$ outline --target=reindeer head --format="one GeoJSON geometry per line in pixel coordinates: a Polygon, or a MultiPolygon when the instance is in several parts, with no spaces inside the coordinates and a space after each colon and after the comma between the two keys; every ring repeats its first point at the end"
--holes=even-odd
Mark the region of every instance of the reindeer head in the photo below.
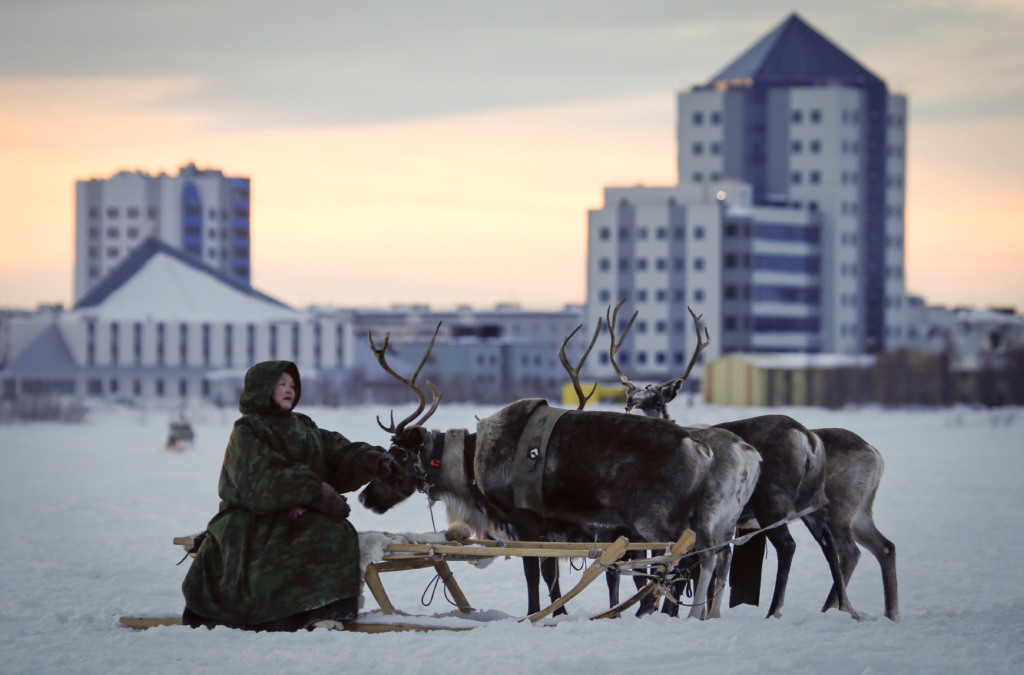
{"type": "Polygon", "coordinates": [[[426,404],[424,393],[416,386],[416,379],[428,359],[434,345],[441,323],[439,323],[426,352],[412,377],[408,380],[399,375],[387,364],[386,354],[389,344],[389,333],[385,335],[382,345],[379,349],[373,341],[372,332],[368,332],[368,341],[377,361],[385,371],[413,390],[419,401],[415,411],[396,425],[391,411],[390,426],[385,427],[377,416],[378,426],[391,434],[391,446],[389,450],[401,469],[401,479],[389,485],[375,480],[370,483],[359,496],[359,500],[365,507],[378,513],[383,513],[410,496],[416,490],[425,491],[427,487],[426,472],[427,455],[431,446],[431,433],[422,426],[435,412],[443,395],[430,381],[426,383],[432,394],[432,403],[428,412],[410,426],[414,419],[423,412],[426,404]]]}
{"type": "Polygon", "coordinates": [[[710,343],[710,337],[705,327],[706,340],[702,340],[699,322],[701,317],[696,315],[688,308],[695,325],[697,336],[697,345],[693,356],[683,376],[658,384],[649,384],[644,387],[639,387],[629,380],[622,372],[615,360],[615,356],[621,348],[627,334],[637,317],[639,312],[634,313],[618,341],[615,338],[615,329],[619,310],[626,301],[624,298],[613,310],[609,305],[606,314],[610,336],[609,359],[622,383],[627,389],[626,412],[665,419],[671,419],[667,410],[667,403],[674,399],[693,368],[701,351],[710,343]]]}

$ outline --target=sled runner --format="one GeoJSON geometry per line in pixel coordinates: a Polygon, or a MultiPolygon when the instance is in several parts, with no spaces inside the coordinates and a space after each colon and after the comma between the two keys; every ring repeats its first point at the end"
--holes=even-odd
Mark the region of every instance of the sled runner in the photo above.
{"type": "MultiPolygon", "coordinates": [[[[551,557],[593,560],[575,586],[546,608],[521,620],[535,623],[549,616],[579,594],[605,571],[616,566],[625,551],[642,551],[669,552],[669,556],[681,556],[692,548],[694,536],[688,529],[675,544],[659,543],[631,543],[623,536],[609,543],[536,542],[476,540],[470,539],[460,542],[428,543],[392,543],[383,548],[382,560],[366,563],[364,580],[384,615],[395,615],[395,609],[381,582],[382,573],[433,567],[461,613],[468,614],[473,610],[449,568],[448,562],[463,562],[478,563],[489,558],[534,557],[551,557]]],[[[472,628],[407,624],[353,622],[347,624],[331,621],[322,621],[313,626],[356,632],[371,633],[444,630],[464,631],[472,628]]],[[[145,630],[151,627],[181,625],[181,617],[125,617],[120,617],[120,623],[135,630],[145,630]]],[[[615,610],[592,618],[609,618],[654,589],[657,582],[652,581],[646,588],[615,610]]],[[[193,537],[175,537],[173,543],[191,550],[194,546],[193,537]]],[[[655,563],[667,561],[664,556],[650,560],[655,563]]]]}

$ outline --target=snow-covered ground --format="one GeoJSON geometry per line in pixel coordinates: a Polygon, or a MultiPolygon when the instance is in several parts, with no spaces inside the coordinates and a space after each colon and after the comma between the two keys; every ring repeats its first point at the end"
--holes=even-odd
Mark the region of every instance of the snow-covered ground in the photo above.
{"type": "MultiPolygon", "coordinates": [[[[182,554],[170,538],[201,530],[217,509],[216,487],[223,450],[236,412],[211,410],[195,411],[196,448],[178,455],[161,450],[169,414],[118,409],[97,410],[80,425],[33,424],[0,426],[0,673],[286,673],[290,672],[543,673],[681,672],[704,668],[717,672],[872,673],[1022,673],[1024,665],[1024,411],[939,410],[893,411],[868,408],[839,411],[784,409],[811,428],[837,426],[854,430],[882,451],[887,468],[875,506],[876,524],[897,545],[901,618],[896,624],[884,619],[879,567],[866,551],[850,586],[850,599],[867,620],[858,623],[838,611],[818,612],[831,583],[823,556],[801,524],[792,526],[798,545],[782,619],[763,620],[775,571],[773,550],[765,567],[762,606],[725,610],[722,620],[704,622],[655,616],[590,622],[585,618],[607,608],[606,589],[600,580],[568,605],[572,616],[554,627],[530,626],[511,619],[487,621],[474,631],[367,635],[320,630],[298,634],[255,634],[221,628],[212,631],[173,627],[134,632],[118,624],[119,615],[170,616],[182,611],[180,585],[189,562],[175,566],[182,554]]],[[[527,608],[520,562],[500,560],[485,570],[452,564],[459,582],[473,606],[520,618],[527,608]]],[[[384,517],[365,511],[351,494],[352,521],[359,530],[432,531],[426,499],[417,495],[384,517]]],[[[383,582],[395,606],[411,614],[443,614],[452,610],[438,593],[431,608],[419,605],[432,571],[385,574],[383,582]]],[[[381,408],[302,409],[325,428],[336,429],[354,439],[387,442],[373,420],[381,408]]],[[[716,422],[759,414],[762,410],[676,405],[671,411],[679,422],[716,422]]],[[[494,408],[443,404],[431,426],[468,428],[494,408]]],[[[563,566],[563,591],[580,575],[563,566]]],[[[437,526],[444,528],[444,508],[435,507],[437,526]]]]}

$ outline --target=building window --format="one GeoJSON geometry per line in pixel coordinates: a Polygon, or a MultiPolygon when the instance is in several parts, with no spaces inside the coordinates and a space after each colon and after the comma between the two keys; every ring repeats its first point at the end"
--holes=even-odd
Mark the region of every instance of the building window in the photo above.
{"type": "Polygon", "coordinates": [[[647,271],[647,258],[638,258],[636,261],[636,269],[639,271],[647,271]]]}
{"type": "Polygon", "coordinates": [[[791,173],[791,183],[796,185],[802,183],[802,175],[800,171],[796,171],[791,173]]]}
{"type": "Polygon", "coordinates": [[[655,231],[657,240],[665,240],[667,237],[667,227],[658,227],[655,231]]]}
{"type": "Polygon", "coordinates": [[[795,124],[800,124],[803,120],[803,115],[801,110],[794,110],[791,114],[791,121],[795,124]]]}
{"type": "Polygon", "coordinates": [[[141,395],[142,391],[142,383],[140,379],[134,378],[132,385],[132,391],[133,395],[137,396],[141,395]]]}
{"type": "Polygon", "coordinates": [[[685,237],[685,227],[680,225],[673,228],[673,235],[676,240],[683,240],[685,237]]]}
{"type": "Polygon", "coordinates": [[[183,367],[187,366],[188,362],[188,324],[182,322],[179,326],[179,358],[180,366],[183,367]]]}
{"type": "Polygon", "coordinates": [[[100,228],[94,226],[88,228],[88,235],[89,239],[98,239],[100,236],[100,228]]]}
{"type": "Polygon", "coordinates": [[[647,355],[645,351],[640,351],[636,353],[637,362],[640,364],[646,364],[647,359],[647,355]]]}
{"type": "Polygon", "coordinates": [[[89,207],[88,212],[88,218],[99,218],[100,213],[100,209],[97,207],[89,207]]]}
{"type": "Polygon", "coordinates": [[[658,364],[664,364],[666,360],[666,355],[664,352],[658,351],[655,358],[658,364]]]}
{"type": "Polygon", "coordinates": [[[738,287],[730,285],[725,287],[724,292],[724,297],[729,300],[736,299],[738,295],[738,287]]]}
{"type": "Polygon", "coordinates": [[[204,367],[209,367],[211,363],[211,326],[207,323],[202,324],[202,355],[204,367]]]}
{"type": "Polygon", "coordinates": [[[693,296],[695,302],[702,302],[704,299],[704,293],[703,289],[694,289],[693,296]]]}
{"type": "Polygon", "coordinates": [[[620,226],[619,231],[619,240],[628,240],[630,232],[628,226],[620,226]]]}
{"type": "Polygon", "coordinates": [[[143,328],[142,324],[137,322],[133,326],[133,359],[134,365],[139,366],[142,364],[142,332],[143,328]]]}
{"type": "Polygon", "coordinates": [[[598,296],[599,302],[606,303],[610,301],[610,295],[609,290],[603,289],[599,291],[598,296]]]}
{"type": "Polygon", "coordinates": [[[738,262],[738,258],[736,254],[726,254],[724,257],[724,266],[727,268],[733,268],[737,267],[738,262]]]}
{"type": "Polygon", "coordinates": [[[139,209],[136,207],[129,207],[126,212],[129,219],[137,219],[139,216],[139,209]]]}
{"type": "Polygon", "coordinates": [[[699,111],[695,111],[692,115],[692,121],[694,126],[699,126],[703,124],[703,113],[699,111]]]}
{"type": "Polygon", "coordinates": [[[230,324],[225,324],[224,331],[224,358],[225,366],[229,368],[233,366],[233,326],[230,324]]]}
{"type": "Polygon", "coordinates": [[[812,184],[819,184],[821,180],[821,176],[820,171],[811,171],[809,174],[809,182],[812,184]]]}
{"type": "Polygon", "coordinates": [[[812,153],[817,154],[821,152],[821,140],[811,140],[809,143],[809,151],[812,153]]]}
{"type": "Polygon", "coordinates": [[[115,207],[111,207],[106,210],[107,218],[114,219],[118,218],[119,214],[119,210],[115,207]]]}
{"type": "Polygon", "coordinates": [[[684,333],[685,327],[684,321],[680,320],[674,320],[672,329],[675,334],[684,333]]]}
{"type": "Polygon", "coordinates": [[[660,320],[655,323],[655,331],[658,333],[664,333],[666,330],[666,321],[660,320]]]}
{"type": "Polygon", "coordinates": [[[703,143],[699,142],[692,143],[692,154],[698,156],[703,154],[703,143]]]}
{"type": "Polygon", "coordinates": [[[292,361],[298,364],[300,352],[300,327],[299,323],[293,323],[292,328],[292,361]]]}
{"type": "Polygon", "coordinates": [[[610,240],[610,228],[606,227],[599,228],[599,238],[602,240],[610,240]]]}
{"type": "Polygon", "coordinates": [[[724,235],[727,237],[735,237],[738,233],[738,229],[737,225],[733,224],[726,224],[724,227],[724,235]]]}
{"type": "Polygon", "coordinates": [[[693,238],[696,240],[703,240],[705,232],[703,226],[696,226],[693,230],[693,238]]]}
{"type": "Polygon", "coordinates": [[[165,324],[159,322],[156,327],[156,352],[157,366],[161,367],[165,365],[165,324]]]}
{"type": "Polygon", "coordinates": [[[111,378],[109,382],[109,392],[112,394],[117,394],[118,390],[119,381],[115,378],[111,378]]]}
{"type": "Polygon", "coordinates": [[[599,261],[599,271],[606,272],[610,271],[610,260],[607,258],[601,258],[599,261]]]}
{"type": "Polygon", "coordinates": [[[795,154],[801,153],[803,148],[802,141],[798,140],[791,141],[791,152],[795,154]]]}
{"type": "Polygon", "coordinates": [[[694,269],[697,271],[702,271],[704,268],[704,259],[700,257],[695,257],[693,263],[694,269]]]}
{"type": "Polygon", "coordinates": [[[98,379],[90,379],[87,383],[87,395],[102,395],[102,380],[98,379]]]}
{"type": "Polygon", "coordinates": [[[148,216],[150,219],[154,219],[158,216],[158,211],[156,207],[149,207],[148,210],[148,216]]]}
{"type": "Polygon", "coordinates": [[[822,113],[820,109],[815,109],[810,111],[809,119],[811,123],[820,123],[822,119],[822,113]]]}
{"type": "Polygon", "coordinates": [[[255,364],[256,336],[256,328],[254,324],[247,324],[247,365],[250,367],[255,364]]]}
{"type": "Polygon", "coordinates": [[[667,268],[667,259],[663,258],[658,258],[656,261],[656,269],[659,271],[665,271],[667,268]]]}
{"type": "Polygon", "coordinates": [[[679,271],[683,271],[685,268],[685,262],[683,258],[679,257],[674,259],[673,264],[674,270],[679,271]]]}
{"type": "Polygon", "coordinates": [[[694,172],[692,175],[692,181],[695,182],[702,182],[704,177],[702,172],[694,172]]]}
{"type": "Polygon", "coordinates": [[[157,396],[162,397],[164,394],[164,383],[163,379],[157,379],[155,383],[155,389],[157,396]]]}
{"type": "Polygon", "coordinates": [[[673,359],[675,364],[682,364],[684,361],[684,355],[681,351],[676,351],[673,355],[673,359]]]}
{"type": "Polygon", "coordinates": [[[274,323],[269,326],[269,357],[272,361],[277,359],[277,327],[274,323]]]}
{"type": "Polygon", "coordinates": [[[187,394],[187,380],[183,379],[179,379],[179,395],[184,398],[187,394]]]}
{"type": "Polygon", "coordinates": [[[629,258],[620,258],[618,267],[620,272],[629,271],[629,258]]]}
{"type": "Polygon", "coordinates": [[[712,142],[709,147],[710,153],[714,155],[717,155],[721,153],[721,144],[718,142],[712,142]]]}
{"type": "Polygon", "coordinates": [[[128,238],[133,239],[137,238],[139,234],[139,231],[137,227],[129,227],[126,232],[128,238]]]}
{"type": "Polygon", "coordinates": [[[119,325],[116,323],[110,323],[110,360],[112,366],[117,366],[119,359],[119,325]]]}
{"type": "Polygon", "coordinates": [[[340,368],[343,364],[344,351],[343,353],[344,341],[344,329],[342,323],[337,323],[335,330],[335,352],[336,366],[340,368]]]}
{"type": "Polygon", "coordinates": [[[210,381],[206,379],[203,379],[201,385],[201,389],[203,397],[209,397],[211,388],[210,381]]]}
{"type": "Polygon", "coordinates": [[[737,326],[737,321],[735,316],[725,316],[724,319],[724,330],[729,331],[735,331],[737,326]]]}
{"type": "Polygon", "coordinates": [[[638,227],[637,230],[637,239],[642,240],[647,240],[648,231],[646,227],[638,227]]]}
{"type": "Polygon", "coordinates": [[[638,290],[636,295],[638,303],[642,303],[647,301],[648,296],[647,295],[647,291],[643,289],[638,290]]]}

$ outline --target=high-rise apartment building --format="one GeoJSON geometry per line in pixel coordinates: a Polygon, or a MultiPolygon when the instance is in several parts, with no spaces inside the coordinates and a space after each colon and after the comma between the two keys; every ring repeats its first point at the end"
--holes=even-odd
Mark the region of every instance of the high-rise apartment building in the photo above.
{"type": "MultiPolygon", "coordinates": [[[[625,320],[636,309],[640,316],[617,359],[629,375],[656,380],[680,374],[693,351],[696,339],[686,306],[703,315],[713,339],[702,360],[727,352],[824,352],[857,353],[891,349],[906,343],[903,239],[906,101],[794,14],[711,80],[678,95],[678,185],[671,187],[606,188],[604,207],[589,212],[587,316],[592,327],[608,306],[628,297],[625,320]]],[[[605,353],[588,364],[591,377],[615,377],[605,353]]]]}
{"type": "Polygon", "coordinates": [[[678,95],[678,167],[680,184],[696,184],[728,178],[751,184],[754,203],[815,210],[821,222],[820,258],[820,338],[822,352],[875,352],[898,345],[905,339],[901,318],[904,301],[904,211],[906,98],[889,93],[885,83],[793,14],[710,81],[678,95]]]}
{"type": "Polygon", "coordinates": [[[177,176],[162,174],[153,176],[140,172],[121,172],[107,179],[95,179],[76,182],[76,252],[74,290],[76,302],[83,297],[142,242],[149,238],[154,238],[223,273],[235,280],[248,284],[250,277],[250,182],[248,178],[228,177],[218,170],[201,170],[190,164],[180,168],[177,176]]]}

